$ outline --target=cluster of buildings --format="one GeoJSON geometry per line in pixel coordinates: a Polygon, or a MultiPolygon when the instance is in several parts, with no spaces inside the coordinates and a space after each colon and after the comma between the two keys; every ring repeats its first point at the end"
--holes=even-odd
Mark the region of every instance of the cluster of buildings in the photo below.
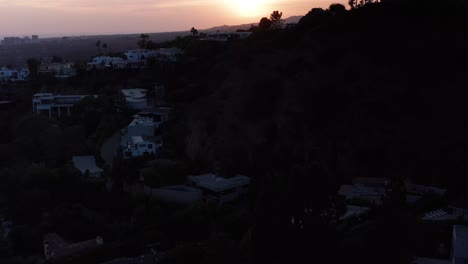
{"type": "Polygon", "coordinates": [[[39,41],[39,36],[37,35],[34,35],[30,36],[26,36],[21,38],[19,37],[4,37],[3,41],[2,42],[3,45],[16,45],[27,44],[38,43],[39,41]]]}
{"type": "Polygon", "coordinates": [[[120,57],[102,56],[94,57],[87,65],[87,69],[90,70],[94,69],[98,70],[109,69],[139,69],[145,67],[149,59],[153,58],[165,62],[173,62],[177,61],[179,56],[182,54],[182,50],[177,48],[162,48],[157,50],[139,49],[126,51],[124,54],[125,58],[120,57]]]}
{"type": "Polygon", "coordinates": [[[127,130],[127,133],[123,134],[121,138],[121,145],[124,158],[138,157],[146,155],[155,155],[158,148],[162,147],[162,141],[161,137],[156,137],[154,134],[154,123],[152,119],[135,116],[134,119],[127,130]],[[149,132],[151,130],[153,131],[152,135],[143,135],[140,133],[129,132],[131,127],[135,127],[139,130],[146,126],[149,132]]]}
{"type": "Polygon", "coordinates": [[[164,105],[162,99],[164,95],[164,86],[156,84],[154,88],[154,93],[150,97],[147,89],[136,88],[132,89],[122,89],[120,92],[120,104],[124,104],[126,108],[139,112],[134,116],[132,121],[125,129],[121,130],[121,144],[122,154],[124,158],[129,158],[147,155],[155,155],[157,151],[162,145],[162,139],[155,134],[160,125],[168,120],[171,108],[164,105]]]}
{"type": "MultiPolygon", "coordinates": [[[[158,128],[169,119],[171,109],[163,100],[165,93],[164,85],[155,85],[154,90],[137,88],[131,89],[122,89],[116,103],[136,112],[133,119],[127,127],[121,131],[120,143],[121,153],[124,158],[129,158],[147,155],[156,155],[163,144],[161,138],[158,134],[158,128]]],[[[241,175],[227,178],[214,174],[206,174],[195,176],[187,176],[185,185],[179,186],[167,186],[159,190],[159,195],[168,199],[184,197],[185,193],[191,195],[190,202],[203,201],[209,203],[223,204],[235,201],[246,195],[251,178],[241,175]]],[[[152,58],[167,62],[176,62],[182,51],[176,48],[164,48],[157,50],[147,50],[143,49],[126,51],[125,58],[105,56],[95,57],[88,64],[88,69],[123,69],[144,67],[147,63],[147,59],[152,58]]],[[[55,233],[49,233],[44,236],[43,243],[44,254],[46,261],[51,262],[72,260],[99,250],[104,244],[103,238],[99,236],[93,239],[76,243],[67,241],[55,233]]],[[[35,93],[32,99],[32,109],[35,114],[45,114],[50,118],[54,117],[71,116],[73,106],[89,96],[98,97],[94,95],[65,95],[50,93],[35,93]]],[[[72,161],[73,166],[84,176],[91,178],[101,178],[104,171],[97,164],[94,156],[73,156],[72,161]]],[[[52,76],[56,78],[67,78],[77,75],[72,63],[44,63],[39,66],[38,74],[52,76]]],[[[158,263],[161,255],[152,249],[150,253],[132,258],[121,258],[110,261],[104,264],[131,263],[158,263]]],[[[5,73],[5,77],[14,80],[27,78],[29,72],[6,73],[8,69],[2,68],[0,75],[3,79],[3,70],[5,73]]],[[[212,38],[221,38],[221,36],[212,36],[212,38]]]]}
{"type": "Polygon", "coordinates": [[[156,119],[156,113],[147,112],[143,112],[138,115],[135,115],[132,121],[125,129],[121,130],[121,144],[122,154],[124,158],[140,157],[146,155],[155,155],[157,151],[162,145],[162,140],[160,136],[156,136],[156,130],[162,122],[168,119],[168,112],[162,115],[164,117],[156,119]]]}
{"type": "MultiPolygon", "coordinates": [[[[39,66],[37,71],[38,75],[46,76],[50,76],[61,79],[65,78],[69,78],[77,75],[77,72],[75,68],[73,63],[43,63],[39,65],[39,66]]],[[[27,81],[30,75],[30,71],[28,67],[19,67],[12,69],[3,66],[0,70],[0,82],[16,82],[27,81]]]]}

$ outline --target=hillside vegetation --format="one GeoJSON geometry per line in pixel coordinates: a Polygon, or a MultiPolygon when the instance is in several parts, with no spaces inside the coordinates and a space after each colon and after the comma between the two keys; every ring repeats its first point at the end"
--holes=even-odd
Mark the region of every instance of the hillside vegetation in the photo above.
{"type": "MultiPolygon", "coordinates": [[[[256,178],[255,196],[252,200],[253,219],[249,234],[254,260],[288,263],[295,257],[308,259],[312,244],[317,257],[335,252],[338,239],[333,230],[334,219],[339,215],[339,203],[335,198],[338,185],[358,176],[385,177],[392,179],[409,178],[415,182],[445,187],[455,196],[463,195],[467,171],[467,93],[466,89],[468,33],[466,29],[468,10],[464,1],[384,1],[368,4],[348,11],[341,9],[312,9],[292,30],[260,30],[243,42],[235,43],[224,50],[208,46],[224,44],[201,44],[181,68],[182,75],[173,83],[170,94],[180,110],[176,120],[170,125],[174,139],[184,136],[185,142],[173,140],[174,147],[203,171],[217,170],[226,175],[243,173],[256,178]],[[303,228],[291,223],[291,216],[302,220],[303,228]],[[311,208],[311,213],[304,213],[304,208],[311,208]]],[[[402,263],[409,261],[410,239],[408,232],[411,223],[407,218],[390,214],[392,225],[385,226],[386,232],[371,234],[366,253],[370,263],[402,263]],[[376,252],[375,257],[393,255],[387,260],[373,259],[371,252],[376,252]]]]}

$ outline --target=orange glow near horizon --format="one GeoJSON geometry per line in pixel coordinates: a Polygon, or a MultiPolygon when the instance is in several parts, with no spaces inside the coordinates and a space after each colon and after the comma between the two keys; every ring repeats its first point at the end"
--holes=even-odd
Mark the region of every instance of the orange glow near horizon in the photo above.
{"type": "Polygon", "coordinates": [[[225,4],[233,13],[242,17],[257,17],[262,16],[270,10],[274,9],[275,1],[273,0],[224,0],[225,4]]]}
{"type": "Polygon", "coordinates": [[[233,25],[259,22],[261,17],[268,17],[273,10],[283,11],[283,18],[299,15],[304,15],[313,7],[327,8],[331,3],[339,2],[345,4],[348,0],[209,0],[73,0],[0,0],[0,37],[9,36],[22,36],[34,34],[39,34],[39,36],[93,34],[104,34],[181,31],[186,31],[193,27],[203,29],[221,25],[233,25]]]}

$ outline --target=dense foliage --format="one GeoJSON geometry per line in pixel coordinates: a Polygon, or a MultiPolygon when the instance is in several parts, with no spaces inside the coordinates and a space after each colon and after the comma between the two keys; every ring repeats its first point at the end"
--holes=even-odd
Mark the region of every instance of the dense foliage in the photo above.
{"type": "MultiPolygon", "coordinates": [[[[326,10],[313,8],[293,30],[257,30],[246,42],[234,43],[220,53],[214,49],[209,57],[201,56],[186,62],[184,74],[173,87],[172,99],[186,109],[178,117],[180,123],[173,125],[174,133],[186,137],[177,149],[205,171],[212,170],[215,163],[226,176],[241,172],[256,178],[253,224],[249,232],[255,262],[287,262],[295,257],[307,260],[309,255],[337,257],[338,239],[333,226],[341,209],[335,196],[337,185],[358,176],[397,178],[409,178],[416,182],[449,188],[453,196],[463,196],[466,170],[466,96],[464,78],[467,74],[465,47],[468,41],[466,27],[468,10],[464,1],[451,1],[437,4],[431,1],[381,1],[360,1],[350,12],[336,4],[326,10]],[[303,228],[290,223],[291,216],[302,220],[303,228]]],[[[419,231],[410,228],[414,220],[394,197],[397,209],[382,209],[368,243],[376,248],[365,256],[370,263],[381,262],[379,256],[387,255],[389,263],[407,263],[415,252],[411,242],[419,231]],[[391,254],[402,249],[401,254],[391,254]]],[[[270,24],[265,17],[259,28],[268,29],[270,24]]]]}

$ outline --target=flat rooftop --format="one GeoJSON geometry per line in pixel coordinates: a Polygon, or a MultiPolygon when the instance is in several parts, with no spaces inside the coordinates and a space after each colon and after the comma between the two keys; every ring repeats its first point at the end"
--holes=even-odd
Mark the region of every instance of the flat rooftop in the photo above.
{"type": "Polygon", "coordinates": [[[369,208],[368,207],[364,207],[348,205],[347,208],[346,213],[339,219],[343,220],[356,216],[362,215],[368,212],[369,210],[369,208]]]}
{"type": "Polygon", "coordinates": [[[50,233],[45,235],[44,240],[44,244],[48,245],[50,252],[53,252],[53,258],[60,258],[65,257],[78,256],[96,248],[100,246],[102,243],[102,239],[98,237],[98,238],[80,242],[76,243],[70,243],[62,239],[58,234],[54,233],[50,233]],[[101,240],[101,242],[98,242],[99,239],[101,240]]]}
{"type": "Polygon", "coordinates": [[[122,89],[121,92],[128,98],[126,99],[130,98],[137,99],[146,97],[147,90],[145,89],[139,88],[135,88],[133,89],[122,89]]]}
{"type": "Polygon", "coordinates": [[[80,172],[84,174],[85,174],[88,170],[91,175],[97,173],[101,173],[104,171],[96,165],[96,161],[94,157],[92,156],[75,156],[71,158],[75,166],[80,172]]]}
{"type": "Polygon", "coordinates": [[[452,262],[448,260],[443,259],[425,258],[416,258],[414,261],[415,264],[451,264],[452,262]]]}
{"type": "Polygon", "coordinates": [[[136,115],[132,121],[129,125],[130,126],[153,126],[155,123],[152,118],[148,117],[143,117],[136,115]]]}
{"type": "Polygon", "coordinates": [[[189,180],[195,182],[199,186],[203,187],[216,192],[243,186],[249,185],[251,180],[249,177],[240,175],[231,178],[227,178],[219,177],[214,174],[203,174],[205,175],[193,176],[189,176],[189,180]]]}

